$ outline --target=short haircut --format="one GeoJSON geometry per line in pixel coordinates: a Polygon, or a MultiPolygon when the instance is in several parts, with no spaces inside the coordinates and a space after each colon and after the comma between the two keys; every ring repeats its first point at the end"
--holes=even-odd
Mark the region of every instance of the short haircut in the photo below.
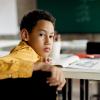
{"type": "Polygon", "coordinates": [[[25,15],[24,16],[22,19],[21,23],[20,24],[20,29],[21,31],[24,27],[30,34],[32,31],[32,30],[36,25],[39,20],[46,20],[52,22],[55,27],[55,20],[56,20],[52,15],[52,14],[46,11],[37,9],[37,10],[32,11],[25,15]]]}

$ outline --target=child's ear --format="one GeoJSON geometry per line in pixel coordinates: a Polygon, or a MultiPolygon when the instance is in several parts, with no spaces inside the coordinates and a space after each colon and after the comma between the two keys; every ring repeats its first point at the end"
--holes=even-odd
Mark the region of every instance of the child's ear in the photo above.
{"type": "Polygon", "coordinates": [[[26,29],[22,29],[21,32],[21,36],[22,40],[27,41],[29,40],[29,35],[27,30],[26,29]]]}

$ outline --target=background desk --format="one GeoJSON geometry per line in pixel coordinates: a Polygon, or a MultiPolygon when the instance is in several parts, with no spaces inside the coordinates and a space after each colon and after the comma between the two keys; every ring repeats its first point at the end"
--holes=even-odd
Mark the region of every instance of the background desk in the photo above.
{"type": "MultiPolygon", "coordinates": [[[[80,100],[88,100],[88,80],[100,80],[100,70],[88,69],[89,70],[85,69],[80,69],[66,68],[62,68],[63,71],[66,78],[67,80],[68,78],[68,100],[71,100],[71,92],[72,84],[71,86],[72,82],[71,83],[72,79],[79,79],[80,81],[80,100]]],[[[64,97],[64,100],[66,100],[66,97],[64,97]]]]}
{"type": "Polygon", "coordinates": [[[15,46],[19,44],[20,40],[0,40],[0,48],[8,47],[11,46],[15,46]]]}

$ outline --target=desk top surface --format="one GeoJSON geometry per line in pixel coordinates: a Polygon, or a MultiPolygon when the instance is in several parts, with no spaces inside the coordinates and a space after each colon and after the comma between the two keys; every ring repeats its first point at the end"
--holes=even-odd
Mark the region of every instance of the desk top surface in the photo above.
{"type": "MultiPolygon", "coordinates": [[[[77,61],[76,62],[71,64],[72,65],[68,65],[67,67],[62,68],[62,69],[64,73],[66,78],[78,79],[82,79],[95,80],[100,80],[100,58],[96,59],[91,59],[83,58],[85,59],[81,59],[77,61]]],[[[67,64],[67,61],[66,62],[67,64]]]]}

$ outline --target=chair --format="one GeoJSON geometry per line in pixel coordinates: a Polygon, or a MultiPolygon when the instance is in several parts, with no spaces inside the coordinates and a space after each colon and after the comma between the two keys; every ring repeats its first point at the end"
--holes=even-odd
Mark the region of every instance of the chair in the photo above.
{"type": "MultiPolygon", "coordinates": [[[[100,54],[100,42],[95,42],[89,41],[87,44],[86,53],[89,54],[100,54]]],[[[95,98],[97,98],[97,100],[100,100],[100,94],[95,94],[91,96],[90,99],[91,100],[95,98]]],[[[98,82],[98,93],[100,93],[100,82],[98,82]]]]}
{"type": "Polygon", "coordinates": [[[14,100],[16,98],[18,100],[25,100],[23,99],[28,100],[56,100],[56,87],[52,86],[51,88],[46,82],[46,78],[50,76],[52,74],[48,72],[36,71],[38,72],[34,72],[31,78],[17,78],[13,79],[9,78],[9,79],[0,80],[0,94],[1,98],[3,98],[5,100],[7,98],[9,100],[14,100]]]}

